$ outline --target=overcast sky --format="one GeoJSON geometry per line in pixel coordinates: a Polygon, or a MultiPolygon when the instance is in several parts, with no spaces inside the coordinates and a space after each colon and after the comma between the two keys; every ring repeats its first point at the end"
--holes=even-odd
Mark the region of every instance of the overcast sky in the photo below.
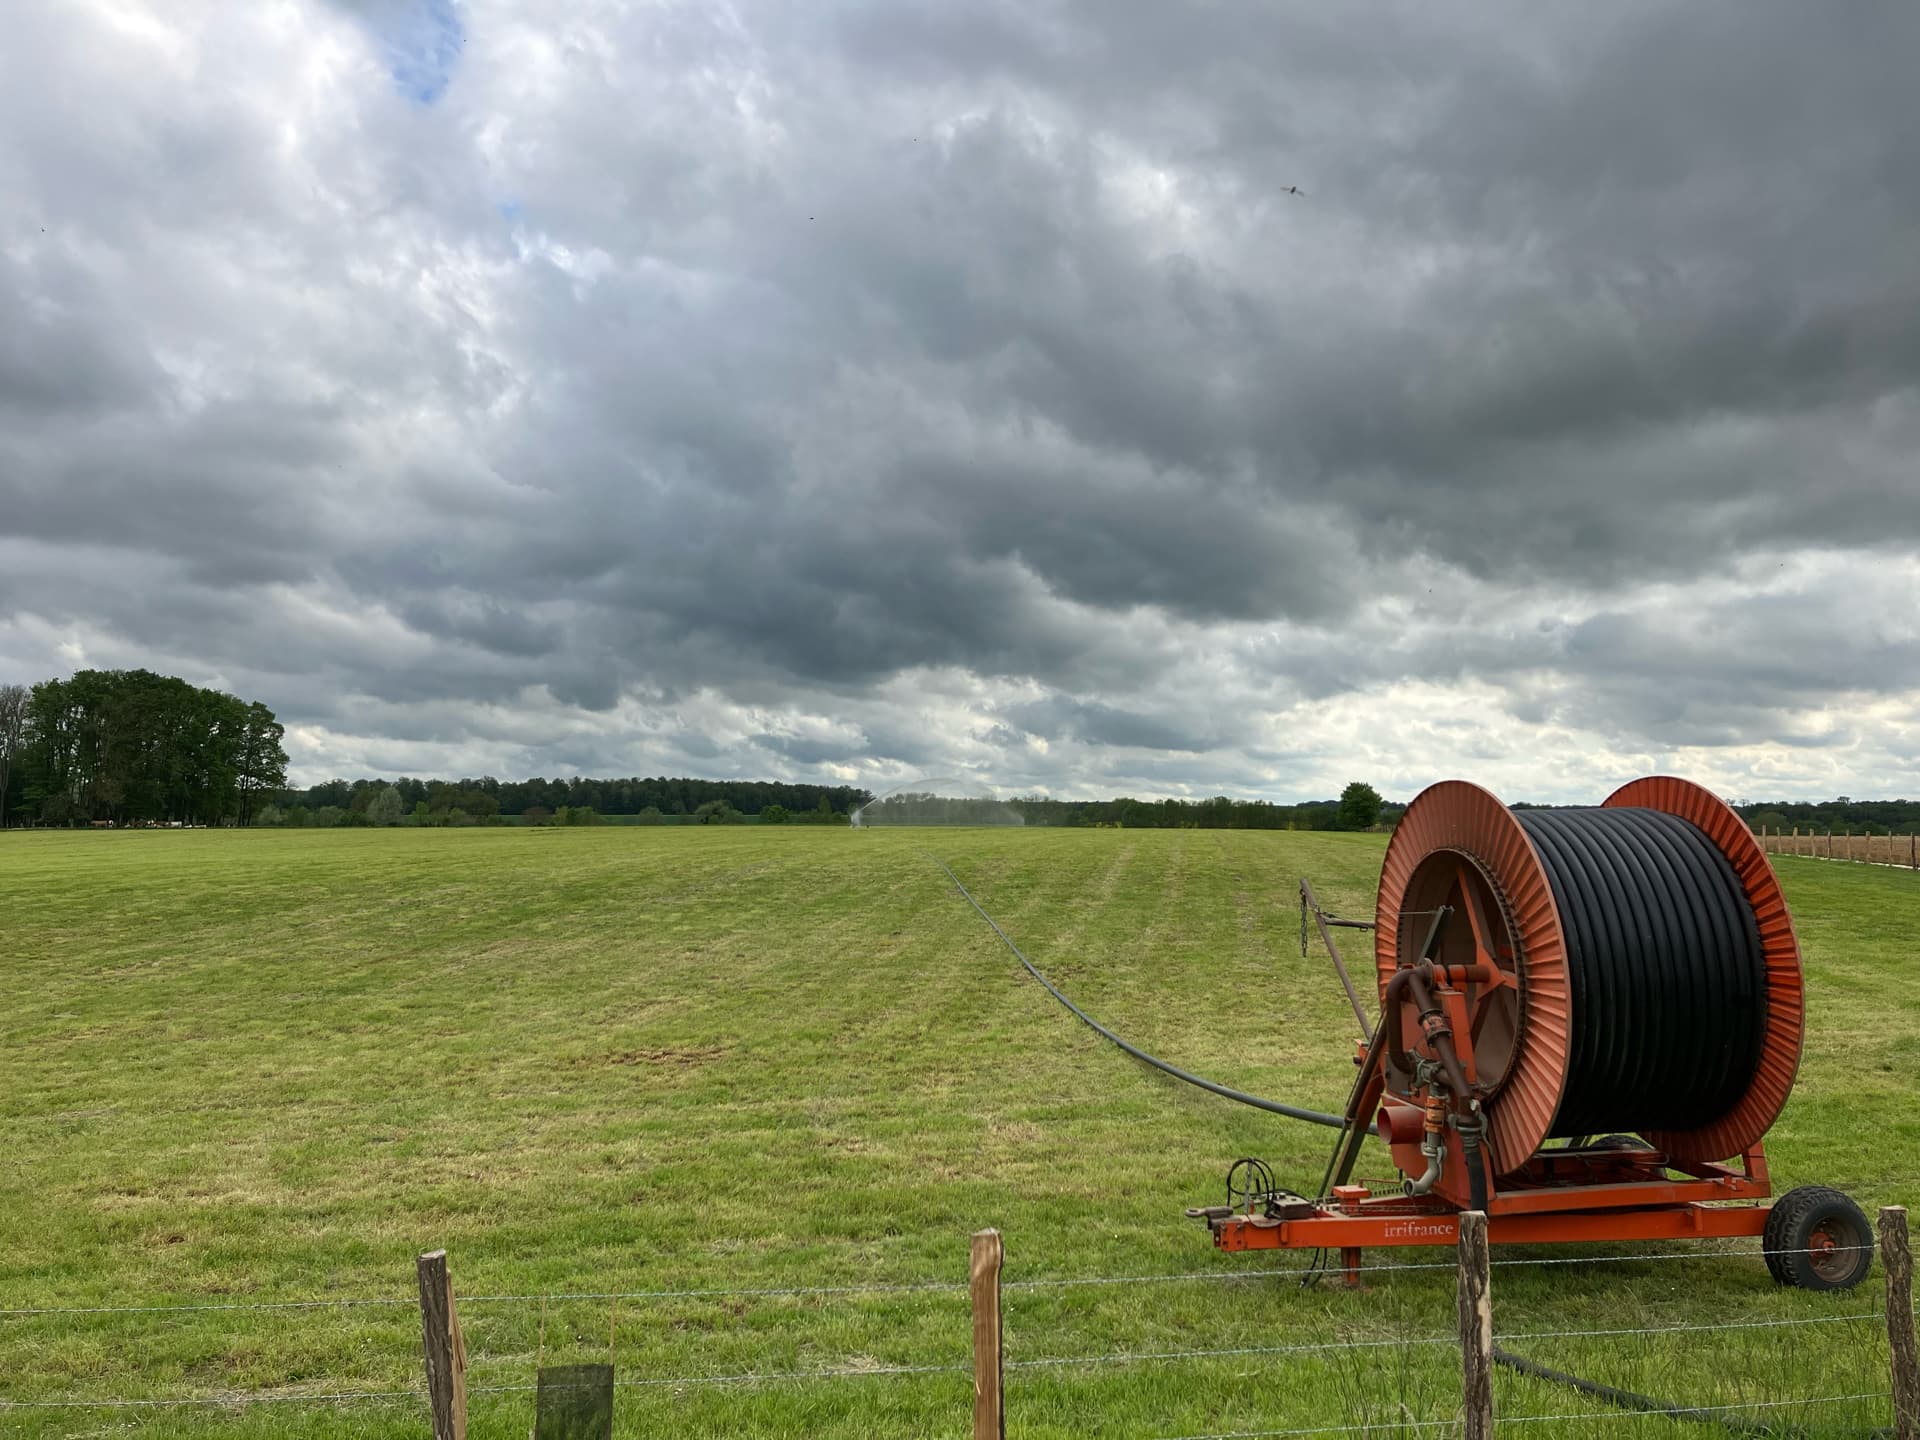
{"type": "Polygon", "coordinates": [[[230,689],[279,712],[297,781],[366,774],[694,774],[887,783],[960,774],[1010,793],[1326,795],[1360,777],[1396,797],[1456,775],[1520,799],[1591,800],[1636,774],[1670,769],[1739,796],[1920,795],[1920,5],[1355,5],[1103,0],[786,0],[618,5],[607,0],[66,0],[10,8],[0,49],[0,681],[139,665],[230,689]]]}

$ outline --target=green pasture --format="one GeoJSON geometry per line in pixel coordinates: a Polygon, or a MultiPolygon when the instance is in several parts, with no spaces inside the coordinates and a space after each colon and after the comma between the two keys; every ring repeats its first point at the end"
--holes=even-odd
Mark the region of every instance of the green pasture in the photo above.
{"type": "MultiPolygon", "coordinates": [[[[1380,837],[1252,831],[854,831],[759,826],[0,834],[0,1309],[379,1299],[391,1305],[0,1317],[0,1432],[23,1435],[424,1436],[417,1398],[61,1409],[26,1402],[397,1391],[421,1384],[413,1256],[444,1245],[463,1301],[475,1436],[527,1435],[532,1381],[536,1364],[615,1356],[623,1436],[964,1435],[971,1387],[963,1370],[690,1384],[688,1378],[965,1365],[970,1335],[964,1292],[550,1301],[490,1297],[962,1281],[971,1230],[1004,1231],[1009,1281],[1261,1271],[1299,1262],[1218,1255],[1181,1209],[1216,1200],[1228,1161],[1257,1153],[1300,1189],[1317,1183],[1331,1135],[1215,1099],[1137,1065],[1080,1026],[1031,982],[932,862],[943,858],[1042,967],[1095,1014],[1153,1051],[1246,1090],[1337,1109],[1352,1073],[1353,1020],[1321,950],[1299,957],[1296,879],[1306,873],[1331,909],[1370,913],[1380,837]]],[[[1449,1270],[1382,1270],[1358,1294],[1274,1277],[1009,1290],[1008,1359],[1165,1356],[1017,1369],[1009,1380],[1009,1434],[1167,1436],[1364,1424],[1430,1437],[1457,1412],[1457,1353],[1438,1343],[1454,1326],[1449,1270]],[[1340,1341],[1371,1348],[1179,1356],[1340,1341]]],[[[1672,1257],[1497,1268],[1496,1327],[1530,1358],[1693,1405],[1886,1392],[1880,1278],[1837,1298],[1776,1289],[1759,1258],[1665,1246],[1672,1257]],[[1729,1325],[1749,1328],[1543,1338],[1537,1333],[1729,1325]]],[[[1769,1145],[1778,1182],[1840,1184],[1865,1205],[1920,1198],[1920,998],[1912,987],[1920,876],[1791,858],[1780,862],[1806,954],[1811,1020],[1799,1086],[1769,1145]]],[[[1496,1403],[1539,1434],[1650,1435],[1718,1427],[1627,1417],[1554,1386],[1501,1374],[1496,1403]]],[[[1738,1413],[1812,1434],[1854,1434],[1890,1419],[1883,1398],[1738,1413]]],[[[1401,1250],[1371,1260],[1446,1266],[1448,1251],[1401,1250]]]]}

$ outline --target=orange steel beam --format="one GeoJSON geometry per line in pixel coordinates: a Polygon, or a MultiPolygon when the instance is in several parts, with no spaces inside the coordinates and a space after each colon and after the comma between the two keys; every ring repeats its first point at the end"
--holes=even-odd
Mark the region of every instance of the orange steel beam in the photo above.
{"type": "Polygon", "coordinates": [[[1640,1182],[1580,1184],[1551,1184],[1538,1189],[1509,1190],[1490,1197],[1489,1216],[1618,1209],[1628,1210],[1650,1206],[1668,1206],[1721,1201],[1766,1199],[1770,1193],[1769,1185],[1730,1175],[1700,1180],[1656,1180],[1640,1182]]]}
{"type": "MultiPolygon", "coordinates": [[[[1764,1231],[1770,1209],[1762,1205],[1714,1206],[1691,1204],[1640,1210],[1493,1215],[1489,1220],[1489,1239],[1494,1244],[1591,1243],[1760,1236],[1764,1231]]],[[[1338,1248],[1344,1250],[1415,1245],[1449,1245],[1458,1242],[1458,1213],[1443,1211],[1423,1214],[1360,1216],[1327,1213],[1303,1219],[1272,1221],[1235,1215],[1212,1223],[1215,1245],[1225,1251],[1338,1248]]]]}

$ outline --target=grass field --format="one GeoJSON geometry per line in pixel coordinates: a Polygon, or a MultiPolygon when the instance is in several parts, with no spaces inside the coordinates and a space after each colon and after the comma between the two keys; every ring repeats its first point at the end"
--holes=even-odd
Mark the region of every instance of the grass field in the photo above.
{"type": "MultiPolygon", "coordinates": [[[[633,828],[0,835],[0,1308],[395,1298],[393,1306],[0,1317],[0,1402],[409,1389],[421,1383],[412,1257],[444,1245],[466,1296],[962,1280],[969,1231],[992,1224],[1006,1233],[1008,1280],[1246,1270],[1275,1263],[1217,1255],[1180,1209],[1215,1200],[1228,1160],[1259,1153],[1298,1188],[1317,1183],[1330,1135],[1214,1099],[1139,1067],[1080,1027],[1026,977],[927,857],[945,858],[1036,961],[1095,1013],[1148,1048],[1245,1089],[1337,1109],[1349,1079],[1352,1018],[1323,956],[1298,957],[1295,879],[1305,872],[1332,909],[1370,913],[1379,838],[1259,832],[925,831],[633,828]]],[[[1805,1319],[1835,1324],[1514,1343],[1534,1359],[1697,1405],[1886,1391],[1882,1329],[1879,1278],[1841,1298],[1777,1290],[1756,1257],[1690,1258],[1498,1269],[1496,1323],[1503,1333],[1805,1319]]],[[[1892,870],[1781,860],[1808,963],[1811,1021],[1800,1084],[1769,1145],[1776,1180],[1841,1184],[1864,1203],[1920,1199],[1920,999],[1911,988],[1920,878],[1892,870]]],[[[970,1342],[964,1293],[605,1301],[463,1301],[472,1386],[528,1384],[536,1362],[615,1356],[623,1382],[794,1370],[964,1364],[970,1342]]],[[[1457,1355],[1442,1345],[1033,1368],[1010,1378],[1010,1434],[1150,1436],[1449,1418],[1457,1412],[1457,1355]]],[[[1454,1324],[1450,1273],[1387,1271],[1359,1294],[1272,1279],[1014,1290],[1007,1299],[1010,1360],[1445,1336],[1454,1324]]],[[[644,1384],[619,1395],[623,1435],[962,1435],[969,1377],[938,1372],[733,1385],[644,1384]]],[[[0,1410],[0,1429],[24,1435],[424,1435],[418,1400],[235,1406],[0,1410]]],[[[1532,1427],[1537,1433],[1654,1434],[1695,1427],[1620,1416],[1557,1388],[1502,1374],[1495,1393],[1505,1414],[1601,1416],[1532,1427]]],[[[1885,1399],[1756,1414],[1838,1434],[1889,1421],[1885,1399]]],[[[475,1393],[475,1436],[526,1435],[530,1394],[475,1393]]],[[[1371,1258],[1436,1261],[1448,1253],[1414,1249],[1371,1258]]]]}

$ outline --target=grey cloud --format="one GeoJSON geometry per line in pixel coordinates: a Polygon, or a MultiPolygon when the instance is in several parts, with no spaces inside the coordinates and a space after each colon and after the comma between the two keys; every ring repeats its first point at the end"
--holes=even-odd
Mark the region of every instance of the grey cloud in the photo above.
{"type": "Polygon", "coordinates": [[[1792,5],[1256,11],[1094,3],[542,10],[357,0],[299,12],[305,36],[251,18],[153,44],[66,12],[35,12],[0,58],[0,376],[0,538],[31,546],[30,572],[0,577],[9,653],[57,666],[53,635],[251,680],[291,718],[359,735],[356,710],[409,744],[488,745],[531,768],[631,754],[599,732],[640,700],[685,718],[710,701],[860,717],[854,730],[783,729],[737,716],[724,744],[673,723],[630,742],[693,766],[1001,766],[1023,782],[1277,786],[1318,760],[1261,732],[1271,717],[1414,683],[1495,686],[1515,723],[1585,726],[1618,746],[1836,746],[1839,732],[1801,723],[1833,692],[1895,694],[1912,686],[1914,641],[1896,625],[1859,633],[1824,580],[1798,602],[1750,572],[1800,551],[1900,566],[1920,536],[1920,180],[1912,7],[1873,4],[1835,20],[1792,5]],[[526,708],[535,692],[593,735],[524,736],[491,709],[463,731],[457,705],[526,708]],[[935,724],[886,688],[966,676],[935,724]],[[1697,588],[1663,618],[1640,603],[1652,584],[1697,588]]]}
{"type": "Polygon", "coordinates": [[[827,762],[845,763],[862,759],[867,752],[863,737],[836,739],[785,736],[762,732],[750,737],[752,742],[800,766],[813,767],[827,762]]]}
{"type": "Polygon", "coordinates": [[[1013,708],[1008,715],[1025,730],[1050,738],[1071,738],[1095,745],[1193,753],[1218,749],[1222,742],[1218,733],[1201,729],[1190,723],[1155,718],[1096,702],[1081,702],[1058,696],[1013,708]]]}

